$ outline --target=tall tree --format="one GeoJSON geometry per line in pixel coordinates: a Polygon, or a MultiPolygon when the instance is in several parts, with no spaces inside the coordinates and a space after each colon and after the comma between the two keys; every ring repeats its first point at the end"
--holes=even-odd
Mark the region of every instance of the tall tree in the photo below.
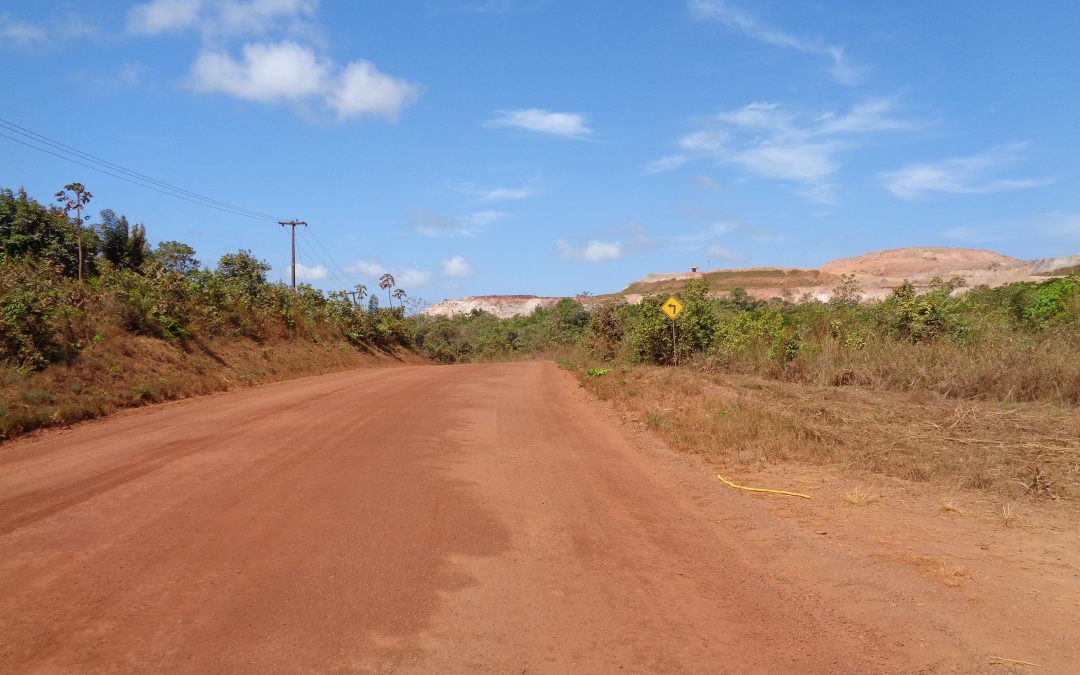
{"type": "Polygon", "coordinates": [[[380,288],[387,290],[388,296],[388,302],[392,308],[392,302],[390,293],[390,289],[396,285],[395,279],[391,273],[387,272],[380,277],[379,284],[380,288]]]}
{"type": "Polygon", "coordinates": [[[77,276],[77,244],[68,218],[59,207],[49,208],[28,196],[24,189],[20,188],[17,192],[7,189],[0,189],[0,256],[18,257],[29,256],[40,256],[63,268],[65,276],[77,276]]]}
{"type": "Polygon", "coordinates": [[[364,298],[368,296],[368,291],[366,285],[360,283],[355,285],[354,290],[355,304],[361,304],[364,298]]]}
{"type": "Polygon", "coordinates": [[[87,191],[84,185],[80,183],[72,183],[64,186],[63,190],[56,192],[55,197],[63,210],[70,218],[70,212],[74,210],[76,214],[76,227],[78,247],[78,278],[81,282],[83,278],[83,262],[84,258],[83,249],[82,226],[84,219],[81,211],[92,201],[93,195],[87,191]]]}
{"type": "Polygon", "coordinates": [[[189,245],[176,241],[164,241],[159,243],[152,255],[152,259],[158,263],[165,271],[186,276],[190,275],[198,271],[201,265],[200,261],[195,256],[195,250],[189,245]]]}
{"type": "Polygon", "coordinates": [[[393,298],[398,300],[401,307],[403,307],[403,298],[407,295],[404,289],[398,288],[392,292],[393,298]]]}

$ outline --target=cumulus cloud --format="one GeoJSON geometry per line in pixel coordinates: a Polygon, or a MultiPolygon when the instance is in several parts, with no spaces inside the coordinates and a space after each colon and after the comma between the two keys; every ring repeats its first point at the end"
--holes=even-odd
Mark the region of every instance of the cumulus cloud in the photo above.
{"type": "MultiPolygon", "coordinates": [[[[308,266],[298,262],[296,264],[296,274],[299,279],[310,281],[315,281],[327,279],[330,275],[329,269],[323,265],[308,266]]],[[[285,273],[291,274],[291,269],[285,273]]]]}
{"type": "Polygon", "coordinates": [[[715,20],[729,28],[741,32],[752,39],[779,48],[792,50],[827,59],[830,63],[829,73],[836,83],[846,86],[855,86],[862,78],[862,69],[852,64],[848,59],[843,46],[826,44],[763,24],[753,16],[738,9],[726,0],[689,0],[688,5],[692,13],[700,19],[715,20]]]}
{"type": "Polygon", "coordinates": [[[417,100],[420,95],[420,87],[413,83],[381,73],[371,62],[361,60],[348,65],[333,85],[328,88],[325,94],[328,106],[338,114],[339,120],[362,115],[372,115],[397,120],[402,109],[417,100]]]}
{"type": "Polygon", "coordinates": [[[360,259],[354,263],[345,267],[345,272],[370,280],[376,280],[386,273],[390,273],[394,278],[398,287],[416,287],[423,286],[430,282],[432,275],[428,272],[408,267],[401,267],[389,268],[377,262],[360,259]]]}
{"type": "Polygon", "coordinates": [[[882,175],[886,188],[897,197],[908,200],[916,199],[930,193],[967,194],[984,194],[1032,188],[1048,184],[1050,179],[993,179],[993,174],[1024,159],[1027,144],[1016,143],[994,147],[980,154],[964,157],[946,159],[938,162],[912,165],[882,175]]]}
{"type": "Polygon", "coordinates": [[[325,91],[332,66],[318,59],[311,48],[287,41],[275,44],[250,44],[243,47],[241,60],[236,60],[229,54],[218,52],[202,53],[191,69],[191,85],[199,91],[223,93],[245,99],[266,102],[289,100],[302,100],[325,91]]]}
{"type": "Polygon", "coordinates": [[[425,271],[404,267],[394,273],[395,279],[399,287],[418,287],[427,285],[430,281],[432,277],[431,273],[425,271]]]}
{"type": "Polygon", "coordinates": [[[319,5],[318,0],[153,0],[131,7],[127,15],[128,32],[146,36],[191,31],[202,35],[203,47],[188,75],[187,82],[191,89],[205,93],[220,93],[262,103],[289,103],[306,106],[314,103],[343,121],[352,118],[368,116],[396,121],[403,109],[418,100],[422,92],[421,85],[381,72],[372,62],[361,59],[340,65],[304,43],[318,33],[312,22],[319,5]],[[262,39],[245,43],[238,54],[229,46],[232,39],[250,39],[257,36],[262,39]],[[288,38],[275,40],[265,38],[271,33],[286,34],[288,38]]]}
{"type": "Polygon", "coordinates": [[[452,277],[468,277],[474,275],[474,268],[464,257],[457,255],[451,258],[442,260],[442,269],[444,275],[452,277]]]}
{"type": "Polygon", "coordinates": [[[328,60],[319,58],[312,48],[288,40],[275,43],[258,43],[244,45],[239,60],[224,51],[208,51],[201,54],[191,69],[189,81],[192,88],[203,93],[222,93],[244,99],[267,103],[285,102],[300,103],[318,98],[342,120],[352,117],[368,115],[397,120],[402,108],[419,98],[419,89],[417,85],[381,73],[369,62],[359,61],[340,69],[328,60]]]}
{"type": "Polygon", "coordinates": [[[594,263],[616,260],[628,255],[654,249],[662,243],[650,238],[645,225],[631,219],[623,225],[596,233],[595,237],[581,244],[570,244],[563,240],[556,241],[556,249],[560,257],[569,260],[577,260],[594,263]]]}
{"type": "Polygon", "coordinates": [[[828,179],[841,168],[839,158],[842,151],[853,149],[870,138],[883,134],[919,129],[921,124],[895,116],[896,100],[879,98],[865,101],[840,114],[827,113],[808,120],[774,103],[756,102],[735,110],[720,112],[705,120],[701,128],[686,134],[677,141],[678,147],[690,153],[735,166],[752,175],[797,184],[799,195],[811,202],[828,204],[835,203],[835,193],[828,179]]]}
{"type": "Polygon", "coordinates": [[[648,164],[644,168],[644,173],[649,175],[671,171],[677,169],[686,163],[688,159],[685,155],[679,154],[662,157],[648,164]]]}
{"type": "Polygon", "coordinates": [[[368,261],[361,259],[354,263],[345,267],[345,271],[349,273],[368,278],[378,278],[390,270],[376,262],[368,261]]]}
{"type": "Polygon", "coordinates": [[[447,217],[428,209],[421,207],[414,207],[407,213],[407,225],[409,229],[419,234],[430,237],[474,236],[488,226],[507,218],[510,214],[495,210],[476,211],[452,218],[447,217]]]}
{"type": "Polygon", "coordinates": [[[588,242],[582,246],[573,246],[562,240],[556,242],[557,251],[561,258],[572,260],[579,260],[591,263],[596,263],[620,259],[623,255],[623,249],[620,242],[609,242],[593,240],[588,242]]]}
{"type": "Polygon", "coordinates": [[[142,35],[155,35],[166,32],[186,30],[194,27],[198,24],[203,4],[201,0],[154,0],[132,7],[127,13],[127,27],[130,32],[142,35]]]}
{"type": "Polygon", "coordinates": [[[553,112],[542,109],[533,108],[529,109],[497,111],[496,116],[484,124],[490,127],[513,127],[539,133],[563,137],[583,139],[590,135],[592,131],[587,125],[585,115],[577,113],[553,112]]]}

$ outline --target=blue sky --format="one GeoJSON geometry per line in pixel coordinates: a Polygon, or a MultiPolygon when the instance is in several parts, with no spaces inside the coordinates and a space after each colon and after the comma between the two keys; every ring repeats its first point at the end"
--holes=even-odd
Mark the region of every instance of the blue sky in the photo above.
{"type": "MultiPolygon", "coordinates": [[[[1023,3],[967,0],[898,3],[689,0],[658,2],[539,0],[398,0],[392,3],[319,0],[156,0],[145,2],[2,0],[0,15],[0,118],[171,185],[274,217],[306,219],[311,227],[298,233],[302,278],[324,289],[342,288],[391,270],[410,295],[430,300],[480,293],[568,294],[613,292],[646,273],[701,267],[816,266],[830,259],[899,246],[946,245],[990,248],[1025,259],[1080,253],[1080,43],[1080,3],[1070,0],[1023,3]]],[[[194,246],[205,264],[242,247],[273,263],[275,278],[288,279],[288,235],[281,227],[168,197],[0,138],[0,187],[25,188],[43,201],[65,183],[81,180],[95,194],[94,209],[112,208],[145,225],[151,241],[178,239],[194,246]]]]}

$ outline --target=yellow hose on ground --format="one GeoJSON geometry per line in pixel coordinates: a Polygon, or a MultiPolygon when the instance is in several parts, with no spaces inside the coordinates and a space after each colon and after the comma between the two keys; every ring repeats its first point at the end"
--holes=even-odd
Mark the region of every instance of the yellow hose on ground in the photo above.
{"type": "Polygon", "coordinates": [[[722,482],[731,487],[736,489],[753,492],[779,494],[804,498],[807,499],[812,499],[809,495],[793,492],[761,488],[755,488],[738,485],[729,481],[718,474],[717,473],[717,478],[722,482]]]}

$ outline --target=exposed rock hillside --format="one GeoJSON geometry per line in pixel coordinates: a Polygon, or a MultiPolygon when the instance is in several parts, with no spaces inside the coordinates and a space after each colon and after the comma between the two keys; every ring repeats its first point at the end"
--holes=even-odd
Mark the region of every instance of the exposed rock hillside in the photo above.
{"type": "MultiPolygon", "coordinates": [[[[715,294],[724,295],[736,288],[743,288],[754,297],[764,299],[779,296],[797,298],[808,295],[826,301],[843,275],[854,275],[862,287],[865,299],[884,298],[906,280],[923,287],[936,277],[947,279],[963,276],[969,286],[984,285],[997,286],[1020,281],[1039,281],[1051,276],[1065,275],[1080,270],[1080,254],[1050,259],[1022,260],[988,250],[944,247],[910,247],[873,252],[860,256],[831,261],[816,269],[801,269],[770,267],[656,274],[649,274],[615,294],[634,304],[647,294],[675,292],[690,278],[706,278],[715,294]]],[[[454,315],[479,309],[503,318],[530,313],[537,307],[552,307],[560,298],[525,295],[508,296],[478,296],[449,300],[427,307],[423,313],[431,315],[454,315]]]]}

